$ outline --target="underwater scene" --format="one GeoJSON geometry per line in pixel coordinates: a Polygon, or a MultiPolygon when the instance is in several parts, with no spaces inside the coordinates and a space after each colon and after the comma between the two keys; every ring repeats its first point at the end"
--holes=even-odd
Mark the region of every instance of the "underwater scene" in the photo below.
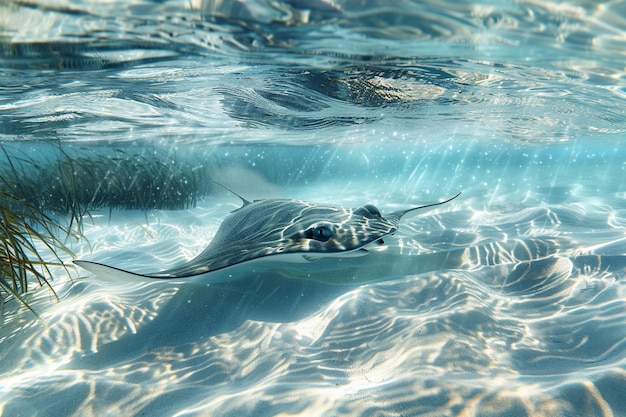
{"type": "Polygon", "coordinates": [[[626,1],[482,0],[228,0],[16,0],[0,2],[0,416],[21,416],[626,416],[626,1]]]}

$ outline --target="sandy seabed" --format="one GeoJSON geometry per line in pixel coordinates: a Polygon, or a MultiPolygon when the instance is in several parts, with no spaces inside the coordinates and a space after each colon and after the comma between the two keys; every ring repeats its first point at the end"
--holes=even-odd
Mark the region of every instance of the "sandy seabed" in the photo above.
{"type": "MultiPolygon", "coordinates": [[[[325,416],[380,415],[531,416],[614,415],[626,414],[626,402],[621,394],[626,378],[626,328],[622,325],[626,310],[624,276],[626,265],[623,214],[604,205],[555,204],[550,206],[488,212],[471,209],[476,197],[469,196],[426,216],[408,220],[384,248],[358,260],[357,278],[360,282],[338,284],[280,275],[280,263],[257,267],[246,264],[232,269],[232,283],[193,282],[113,283],[83,272],[71,285],[60,285],[61,302],[55,304],[45,290],[35,292],[31,301],[48,325],[37,323],[24,311],[10,312],[5,305],[0,368],[0,409],[5,416],[90,415],[210,416],[215,415],[310,415],[325,416]]],[[[77,247],[79,256],[146,273],[191,258],[206,246],[225,215],[238,206],[236,199],[221,201],[208,200],[195,209],[182,212],[153,212],[146,218],[143,213],[115,213],[113,218],[96,215],[85,231],[93,248],[77,247]]],[[[342,263],[335,269],[323,260],[306,268],[323,270],[324,277],[355,271],[342,263]]]]}

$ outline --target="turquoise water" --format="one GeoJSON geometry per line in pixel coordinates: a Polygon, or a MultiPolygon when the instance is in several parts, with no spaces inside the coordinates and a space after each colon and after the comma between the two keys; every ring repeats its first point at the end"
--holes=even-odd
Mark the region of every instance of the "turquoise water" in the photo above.
{"type": "MultiPolygon", "coordinates": [[[[365,257],[315,261],[295,270],[280,263],[235,266],[229,282],[113,282],[71,267],[72,282],[62,268],[53,269],[57,303],[46,288],[30,291],[27,299],[48,325],[43,325],[12,299],[4,303],[0,339],[0,412],[3,416],[112,415],[190,416],[291,415],[324,416],[626,416],[626,281],[626,151],[623,145],[626,128],[626,4],[622,1],[414,2],[343,1],[207,2],[18,2],[0,5],[0,132],[5,158],[46,165],[58,154],[153,157],[226,185],[248,199],[287,198],[352,207],[374,204],[384,213],[440,201],[461,192],[461,197],[422,216],[403,220],[398,233],[365,257]]],[[[193,258],[209,244],[224,217],[242,204],[236,196],[207,186],[192,207],[179,210],[147,206],[147,210],[95,207],[83,223],[85,239],[68,242],[75,256],[145,273],[172,267],[193,258]]],[[[140,174],[128,171],[129,184],[140,174]]],[[[61,255],[69,266],[73,256],[61,255]]]]}

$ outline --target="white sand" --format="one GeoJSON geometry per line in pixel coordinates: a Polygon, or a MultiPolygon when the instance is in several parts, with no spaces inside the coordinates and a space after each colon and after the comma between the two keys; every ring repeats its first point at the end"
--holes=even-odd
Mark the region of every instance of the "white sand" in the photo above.
{"type": "MultiPolygon", "coordinates": [[[[624,261],[623,217],[593,231],[578,227],[608,214],[601,207],[557,206],[502,213],[469,210],[479,202],[471,195],[428,217],[414,219],[404,224],[398,239],[387,242],[392,250],[360,258],[364,278],[389,273],[363,285],[335,285],[236,270],[246,278],[229,284],[114,284],[85,273],[62,296],[61,303],[53,303],[43,290],[36,293],[32,303],[49,325],[36,324],[26,312],[7,316],[3,327],[0,396],[2,415],[149,415],[153,416],[272,415],[568,415],[581,407],[593,412],[625,410],[619,391],[625,382],[624,261]],[[448,253],[448,261],[416,276],[411,272],[427,270],[432,253],[448,253]],[[585,251],[581,241],[607,256],[578,256],[585,251]],[[445,267],[463,261],[462,269],[445,267]]],[[[221,219],[238,204],[235,198],[206,199],[199,208],[187,211],[149,213],[147,226],[143,213],[114,213],[112,220],[100,215],[86,229],[94,253],[85,246],[76,247],[78,256],[146,272],[192,258],[209,242],[221,219]]]]}

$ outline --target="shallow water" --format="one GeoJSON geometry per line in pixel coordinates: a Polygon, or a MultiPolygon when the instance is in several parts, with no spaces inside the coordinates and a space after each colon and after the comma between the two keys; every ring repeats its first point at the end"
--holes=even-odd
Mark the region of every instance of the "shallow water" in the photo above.
{"type": "MultiPolygon", "coordinates": [[[[0,135],[7,158],[46,165],[61,148],[66,154],[158,156],[163,163],[196,169],[247,198],[292,198],[351,207],[374,203],[383,214],[461,194],[459,198],[424,215],[403,221],[398,233],[364,258],[321,259],[285,274],[285,265],[233,267],[231,282],[113,282],[73,269],[71,284],[60,267],[53,284],[61,299],[57,303],[46,289],[29,292],[28,299],[48,325],[43,325],[11,299],[5,304],[0,337],[0,408],[2,416],[93,415],[248,415],[617,416],[626,414],[622,392],[626,382],[626,200],[625,101],[626,2],[402,2],[390,8],[385,1],[279,2],[51,2],[0,4],[1,56],[0,135]]],[[[193,258],[211,241],[224,217],[242,203],[236,196],[210,186],[194,207],[182,210],[109,210],[106,206],[93,209],[83,223],[86,239],[70,243],[76,256],[144,273],[164,269],[193,258]]]]}

